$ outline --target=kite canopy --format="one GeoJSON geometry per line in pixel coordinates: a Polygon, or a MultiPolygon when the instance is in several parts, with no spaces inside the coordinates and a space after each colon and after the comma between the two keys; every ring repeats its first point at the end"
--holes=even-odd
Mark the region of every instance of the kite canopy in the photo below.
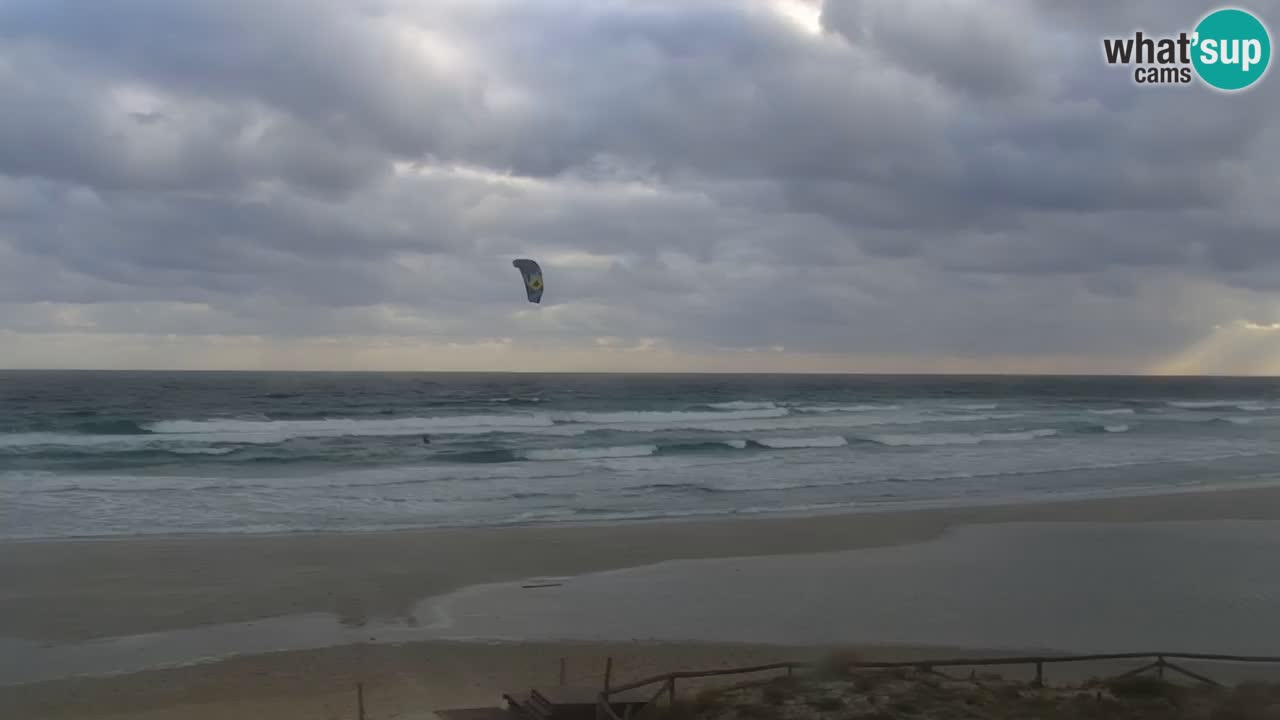
{"type": "Polygon", "coordinates": [[[542,272],[539,264],[531,259],[514,259],[512,265],[520,271],[523,279],[528,300],[533,303],[540,303],[544,288],[542,272]]]}

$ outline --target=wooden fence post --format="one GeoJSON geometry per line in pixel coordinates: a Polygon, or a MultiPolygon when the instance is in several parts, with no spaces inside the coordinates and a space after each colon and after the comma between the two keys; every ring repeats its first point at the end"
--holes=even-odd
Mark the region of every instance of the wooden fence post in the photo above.
{"type": "Polygon", "coordinates": [[[362,682],[357,684],[357,693],[358,715],[359,720],[366,720],[363,683],[362,682]]]}
{"type": "Polygon", "coordinates": [[[676,689],[675,685],[676,681],[674,675],[668,679],[668,690],[669,706],[674,706],[676,699],[676,689]]]}
{"type": "Polygon", "coordinates": [[[566,686],[567,680],[567,659],[562,657],[559,662],[559,685],[562,687],[566,686]]]}
{"type": "Polygon", "coordinates": [[[613,661],[613,657],[607,657],[604,678],[604,688],[606,695],[610,690],[613,661]]]}

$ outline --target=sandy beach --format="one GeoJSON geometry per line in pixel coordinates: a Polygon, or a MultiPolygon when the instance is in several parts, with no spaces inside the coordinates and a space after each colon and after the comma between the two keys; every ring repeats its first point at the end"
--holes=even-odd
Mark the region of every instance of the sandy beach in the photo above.
{"type": "MultiPolygon", "coordinates": [[[[1258,488],[1049,503],[840,515],[544,528],[536,527],[373,533],[36,542],[7,544],[0,556],[0,574],[11,579],[0,598],[0,637],[50,646],[315,612],[333,613],[346,628],[411,619],[423,600],[478,585],[642,567],[674,560],[791,556],[798,567],[819,553],[918,546],[965,527],[1036,523],[1156,523],[1275,520],[1280,517],[1280,489],[1258,488]]],[[[809,641],[803,649],[776,644],[560,642],[544,639],[526,643],[482,644],[419,642],[397,645],[359,645],[266,654],[108,678],[65,679],[0,688],[7,716],[64,718],[163,717],[231,717],[269,713],[277,717],[351,717],[355,681],[366,682],[383,711],[370,717],[410,717],[409,710],[494,702],[501,689],[554,680],[559,656],[569,658],[572,675],[597,679],[605,657],[615,656],[620,678],[681,667],[706,667],[815,656],[825,650],[809,641]]],[[[929,653],[920,647],[952,644],[927,642],[862,648],[876,656],[929,653]]],[[[654,587],[655,596],[672,608],[681,603],[654,587]]]]}
{"type": "Polygon", "coordinates": [[[668,560],[814,553],[920,542],[962,525],[1016,522],[1250,520],[1280,520],[1280,489],[1259,488],[1033,504],[819,516],[622,524],[599,526],[421,530],[408,532],[35,542],[6,544],[0,556],[0,576],[14,579],[0,599],[0,637],[63,641],[142,633],[316,611],[331,612],[353,625],[374,618],[404,618],[419,599],[471,585],[547,576],[562,576],[645,565],[668,560]]]}
{"type": "MultiPolygon", "coordinates": [[[[247,657],[210,664],[97,679],[75,679],[0,689],[0,713],[6,717],[60,720],[120,720],[124,718],[209,720],[225,718],[268,717],[284,720],[355,718],[357,681],[364,684],[367,717],[377,720],[433,717],[432,709],[499,704],[502,693],[558,684],[560,659],[565,659],[568,685],[593,687],[601,684],[606,660],[612,657],[615,679],[637,679],[673,671],[747,666],[783,661],[822,659],[828,650],[744,645],[534,643],[498,644],[419,643],[402,646],[357,646],[247,657]]],[[[883,647],[863,649],[863,654],[884,659],[909,659],[953,652],[946,648],[883,647]]]]}

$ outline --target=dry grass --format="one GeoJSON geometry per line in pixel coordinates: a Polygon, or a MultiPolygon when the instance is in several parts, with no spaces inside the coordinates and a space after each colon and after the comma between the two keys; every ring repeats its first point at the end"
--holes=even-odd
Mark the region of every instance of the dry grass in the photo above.
{"type": "Polygon", "coordinates": [[[738,685],[732,688],[708,692],[670,707],[650,708],[639,716],[645,720],[1022,720],[1029,718],[1048,720],[1280,720],[1280,685],[1245,685],[1229,689],[1178,685],[1147,676],[1089,682],[1078,686],[1036,688],[989,674],[970,680],[952,680],[914,670],[850,671],[847,663],[836,662],[802,677],[787,677],[738,685]]]}
{"type": "Polygon", "coordinates": [[[842,651],[829,654],[816,664],[814,674],[821,677],[847,677],[851,667],[864,659],[860,654],[854,651],[842,651]]]}

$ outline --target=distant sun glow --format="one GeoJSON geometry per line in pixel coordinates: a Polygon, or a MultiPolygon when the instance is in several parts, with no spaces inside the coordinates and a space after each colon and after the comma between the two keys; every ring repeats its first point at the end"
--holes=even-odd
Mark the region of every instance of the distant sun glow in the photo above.
{"type": "Polygon", "coordinates": [[[1280,373],[1280,323],[1262,324],[1249,321],[1238,321],[1233,323],[1215,326],[1209,334],[1180,352],[1147,369],[1150,373],[1179,375],[1221,374],[1232,375],[1275,375],[1280,373]]]}
{"type": "Polygon", "coordinates": [[[810,35],[820,35],[822,31],[821,17],[822,9],[822,0],[773,0],[772,7],[774,11],[796,28],[810,35]]]}

